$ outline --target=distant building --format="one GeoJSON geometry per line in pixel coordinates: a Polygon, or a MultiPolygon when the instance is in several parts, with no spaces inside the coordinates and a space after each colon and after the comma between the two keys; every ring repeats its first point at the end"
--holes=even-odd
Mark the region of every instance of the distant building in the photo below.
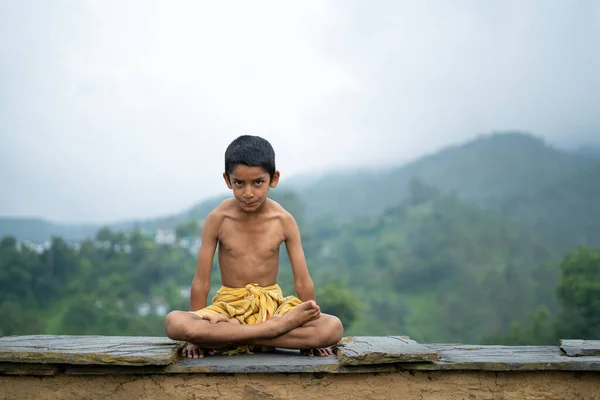
{"type": "Polygon", "coordinates": [[[151,311],[151,305],[148,303],[142,303],[137,306],[137,309],[138,315],[145,316],[147,316],[151,311]]]}
{"type": "Polygon", "coordinates": [[[179,241],[179,246],[182,248],[188,249],[190,252],[194,254],[198,252],[200,248],[201,243],[201,239],[197,237],[188,236],[183,238],[179,241]]]}
{"type": "Polygon", "coordinates": [[[147,316],[151,314],[158,316],[165,316],[168,312],[168,306],[163,300],[155,299],[150,302],[144,302],[137,305],[137,314],[141,316],[147,316]]]}
{"type": "Polygon", "coordinates": [[[154,311],[154,315],[160,316],[164,316],[167,314],[168,310],[168,306],[165,304],[159,304],[155,306],[154,311]]]}
{"type": "Polygon", "coordinates": [[[189,249],[192,254],[198,254],[199,250],[200,250],[201,244],[202,242],[200,238],[195,238],[195,239],[189,249]]]}
{"type": "Polygon", "coordinates": [[[185,298],[189,298],[191,294],[191,288],[189,287],[183,287],[179,289],[179,293],[181,297],[185,298]]]}
{"type": "Polygon", "coordinates": [[[20,245],[19,249],[24,248],[28,249],[35,252],[39,254],[43,253],[45,249],[44,245],[40,244],[37,244],[26,240],[17,245],[20,245]]]}
{"type": "Polygon", "coordinates": [[[159,244],[164,244],[171,245],[175,243],[176,241],[176,234],[174,230],[172,229],[158,229],[155,234],[155,242],[159,244]]]}

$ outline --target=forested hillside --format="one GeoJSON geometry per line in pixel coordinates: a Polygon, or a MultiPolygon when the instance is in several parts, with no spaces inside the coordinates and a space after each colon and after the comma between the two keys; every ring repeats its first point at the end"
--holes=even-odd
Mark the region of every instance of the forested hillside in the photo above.
{"type": "MultiPolygon", "coordinates": [[[[435,154],[394,170],[338,173],[317,181],[294,185],[293,181],[274,190],[271,197],[290,211],[299,223],[309,267],[317,288],[317,299],[323,310],[341,316],[348,334],[373,335],[406,334],[421,342],[518,343],[556,343],[557,337],[600,337],[600,285],[600,250],[594,248],[600,244],[600,158],[556,150],[533,136],[512,134],[488,136],[435,154]]],[[[177,216],[99,230],[89,239],[71,247],[61,238],[54,238],[49,249],[36,252],[7,235],[0,243],[0,334],[46,333],[163,334],[162,320],[167,310],[189,307],[188,289],[194,273],[196,254],[180,244],[199,234],[201,220],[222,200],[214,197],[177,216]],[[177,240],[165,245],[143,231],[156,227],[176,227],[177,240]]],[[[283,246],[280,282],[286,292],[293,293],[290,267],[283,246]]],[[[212,293],[218,288],[218,269],[215,262],[212,280],[212,293]]]]}
{"type": "Polygon", "coordinates": [[[478,341],[510,325],[513,320],[527,321],[529,310],[542,303],[554,309],[554,290],[558,273],[550,249],[542,242],[519,226],[501,219],[453,196],[445,195],[415,180],[410,183],[407,199],[378,216],[362,218],[339,227],[334,233],[321,230],[319,241],[322,245],[315,273],[329,272],[330,276],[343,276],[362,299],[364,309],[354,329],[365,334],[373,330],[380,334],[393,334],[401,331],[425,341],[478,341]]]}
{"type": "Polygon", "coordinates": [[[480,137],[473,141],[437,152],[409,164],[385,171],[374,171],[339,173],[326,177],[303,188],[299,193],[307,205],[307,214],[313,218],[330,217],[341,220],[347,220],[360,215],[375,215],[407,197],[409,181],[414,177],[444,192],[454,194],[459,198],[477,205],[502,217],[522,223],[531,233],[544,236],[560,252],[579,244],[595,245],[600,244],[600,216],[597,205],[600,201],[600,158],[555,149],[537,137],[520,133],[499,133],[480,137]]]}

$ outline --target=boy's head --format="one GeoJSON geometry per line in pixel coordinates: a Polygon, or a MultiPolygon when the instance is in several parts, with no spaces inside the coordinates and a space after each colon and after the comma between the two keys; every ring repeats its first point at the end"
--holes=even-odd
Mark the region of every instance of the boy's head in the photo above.
{"type": "Polygon", "coordinates": [[[234,192],[234,196],[242,208],[246,211],[253,211],[260,207],[266,199],[269,189],[276,187],[279,179],[279,173],[275,167],[275,153],[270,143],[261,137],[248,135],[244,135],[235,139],[227,148],[225,154],[225,171],[223,175],[227,185],[234,192]]]}

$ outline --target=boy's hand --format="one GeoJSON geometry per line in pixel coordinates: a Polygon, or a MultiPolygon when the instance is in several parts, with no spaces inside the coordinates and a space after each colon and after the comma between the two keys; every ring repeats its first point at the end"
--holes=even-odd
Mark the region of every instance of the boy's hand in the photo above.
{"type": "Polygon", "coordinates": [[[215,355],[215,351],[210,349],[205,349],[201,348],[193,344],[189,343],[182,349],[181,353],[182,357],[193,358],[204,358],[205,354],[209,356],[215,355]]]}
{"type": "Polygon", "coordinates": [[[316,349],[305,350],[301,350],[301,354],[304,355],[312,356],[314,355],[318,356],[323,357],[329,356],[333,354],[332,350],[329,348],[314,348],[316,349]]]}

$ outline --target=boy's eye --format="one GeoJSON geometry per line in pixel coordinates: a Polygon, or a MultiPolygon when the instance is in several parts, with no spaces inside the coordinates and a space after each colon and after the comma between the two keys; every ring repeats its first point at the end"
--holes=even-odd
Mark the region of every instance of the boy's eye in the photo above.
{"type": "Polygon", "coordinates": [[[243,184],[244,183],[240,181],[236,181],[233,183],[237,186],[242,186],[243,184]]]}
{"type": "Polygon", "coordinates": [[[260,180],[256,180],[258,181],[255,181],[255,185],[258,186],[259,186],[265,181],[260,180]]]}

